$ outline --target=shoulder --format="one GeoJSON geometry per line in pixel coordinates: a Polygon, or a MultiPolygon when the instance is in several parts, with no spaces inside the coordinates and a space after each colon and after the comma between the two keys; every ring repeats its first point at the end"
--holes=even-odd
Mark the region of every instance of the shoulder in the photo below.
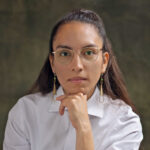
{"type": "Polygon", "coordinates": [[[127,117],[134,116],[138,118],[140,117],[134,112],[133,111],[131,107],[132,106],[130,106],[123,101],[124,100],[118,99],[113,99],[110,97],[105,95],[104,102],[105,111],[111,113],[111,115],[115,115],[115,116],[117,115],[122,116],[122,115],[127,117]]]}
{"type": "Polygon", "coordinates": [[[50,93],[43,95],[41,95],[43,94],[39,92],[37,93],[26,95],[18,99],[18,101],[16,103],[9,112],[9,118],[16,118],[14,119],[19,118],[17,119],[24,117],[24,115],[26,115],[31,116],[31,115],[36,113],[37,110],[41,110],[42,108],[44,109],[49,105],[50,101],[52,98],[52,94],[50,93]]]}
{"type": "Polygon", "coordinates": [[[104,103],[108,105],[109,106],[110,106],[115,109],[117,108],[124,107],[128,107],[128,106],[123,100],[119,99],[113,99],[109,96],[108,95],[104,95],[104,103]]]}
{"type": "Polygon", "coordinates": [[[104,104],[106,108],[105,110],[106,114],[110,116],[110,118],[112,118],[111,126],[114,131],[117,132],[122,131],[124,134],[124,131],[126,131],[125,134],[129,133],[129,134],[134,132],[135,133],[136,133],[142,137],[142,127],[139,115],[138,115],[134,112],[133,111],[131,107],[122,100],[120,99],[113,100],[112,98],[108,97],[107,97],[104,104]]]}
{"type": "Polygon", "coordinates": [[[109,97],[107,97],[106,99],[105,97],[104,108],[104,116],[105,120],[107,120],[108,127],[107,130],[108,137],[111,137],[108,143],[110,149],[118,148],[119,149],[121,148],[126,149],[130,149],[131,147],[134,149],[138,149],[139,146],[143,138],[142,127],[141,123],[140,118],[135,112],[133,112],[132,108],[128,105],[122,100],[118,99],[114,100],[109,97]]]}

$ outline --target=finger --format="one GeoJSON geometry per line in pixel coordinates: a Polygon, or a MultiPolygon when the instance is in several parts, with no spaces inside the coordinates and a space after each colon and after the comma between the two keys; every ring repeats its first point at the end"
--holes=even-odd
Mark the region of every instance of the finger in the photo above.
{"type": "Polygon", "coordinates": [[[65,107],[63,104],[63,103],[61,103],[59,109],[60,116],[61,115],[65,114],[64,113],[65,107]]]}
{"type": "Polygon", "coordinates": [[[79,97],[84,99],[87,100],[87,94],[81,93],[82,92],[78,93],[78,95],[79,97]]]}
{"type": "Polygon", "coordinates": [[[80,92],[76,94],[78,95],[78,96],[87,98],[87,94],[80,92]]]}
{"type": "Polygon", "coordinates": [[[81,92],[80,92],[76,95],[83,96],[85,94],[81,92]]]}
{"type": "Polygon", "coordinates": [[[85,92],[85,88],[80,88],[79,91],[80,94],[81,92],[84,96],[85,92]]]}
{"type": "Polygon", "coordinates": [[[87,98],[87,94],[83,94],[84,97],[87,98]]]}
{"type": "Polygon", "coordinates": [[[60,95],[62,96],[56,97],[56,100],[61,100],[65,98],[65,95],[60,95]]]}

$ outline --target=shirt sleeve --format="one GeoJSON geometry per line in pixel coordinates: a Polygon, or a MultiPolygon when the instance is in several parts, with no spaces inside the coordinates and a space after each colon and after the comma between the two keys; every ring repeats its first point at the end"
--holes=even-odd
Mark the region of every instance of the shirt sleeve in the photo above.
{"type": "Polygon", "coordinates": [[[9,113],[6,127],[5,132],[5,134],[3,144],[3,150],[30,150],[30,144],[26,136],[26,134],[24,124],[25,121],[24,120],[23,114],[21,110],[21,105],[19,101],[11,110],[9,113]]]}
{"type": "Polygon", "coordinates": [[[140,144],[143,138],[142,129],[142,128],[139,116],[133,112],[130,106],[121,106],[120,110],[119,111],[116,115],[116,119],[114,121],[112,125],[112,131],[110,135],[108,140],[110,141],[105,150],[139,150],[140,144]]]}

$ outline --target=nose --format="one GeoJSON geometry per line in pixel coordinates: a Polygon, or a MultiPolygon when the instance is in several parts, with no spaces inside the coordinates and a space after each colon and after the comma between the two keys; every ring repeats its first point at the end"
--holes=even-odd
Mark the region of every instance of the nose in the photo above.
{"type": "Polygon", "coordinates": [[[75,55],[77,56],[73,56],[75,57],[73,58],[71,66],[72,66],[72,71],[77,72],[81,72],[83,69],[83,64],[81,59],[79,55],[75,55]]]}

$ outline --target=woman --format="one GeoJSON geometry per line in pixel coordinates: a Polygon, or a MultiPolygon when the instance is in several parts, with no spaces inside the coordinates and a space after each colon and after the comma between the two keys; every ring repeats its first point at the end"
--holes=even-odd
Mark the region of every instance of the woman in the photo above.
{"type": "Polygon", "coordinates": [[[14,107],[10,110],[6,129],[4,142],[3,146],[5,150],[76,150],[138,150],[143,137],[141,125],[139,117],[135,112],[135,108],[129,98],[119,69],[106,34],[102,21],[97,14],[89,10],[80,9],[69,13],[56,23],[52,31],[50,39],[50,52],[40,73],[38,78],[28,94],[20,99],[14,107]]]}

